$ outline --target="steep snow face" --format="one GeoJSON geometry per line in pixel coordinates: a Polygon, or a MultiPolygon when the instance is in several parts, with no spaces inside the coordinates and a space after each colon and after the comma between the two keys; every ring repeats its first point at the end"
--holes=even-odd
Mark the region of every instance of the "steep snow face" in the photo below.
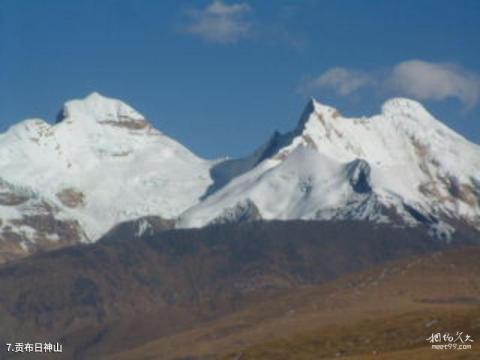
{"type": "MultiPolygon", "coordinates": [[[[23,189],[36,198],[40,197],[54,209],[57,215],[66,219],[76,219],[84,232],[81,236],[83,241],[94,241],[118,222],[152,214],[167,218],[174,218],[196,203],[211,183],[209,172],[212,163],[197,157],[184,147],[152,127],[141,114],[122,102],[94,93],[84,99],[65,103],[55,126],[38,119],[27,120],[16,125],[0,136],[0,181],[10,184],[15,188],[23,189]]],[[[15,221],[23,219],[27,213],[18,205],[0,201],[0,236],[8,229],[15,231],[15,221]]],[[[0,196],[14,197],[14,192],[0,189],[0,196]]]]}
{"type": "Polygon", "coordinates": [[[381,114],[368,118],[345,118],[335,109],[312,100],[308,105],[296,129],[286,134],[277,134],[251,156],[245,159],[228,161],[214,167],[212,173],[217,175],[216,185],[219,190],[181,216],[178,227],[197,227],[216,221],[230,211],[247,200],[257,207],[260,217],[268,219],[366,219],[414,225],[420,222],[427,224],[434,231],[449,232],[453,227],[447,223],[460,223],[480,229],[480,146],[471,143],[438,121],[415,101],[398,98],[387,101],[383,106],[381,114]]]}

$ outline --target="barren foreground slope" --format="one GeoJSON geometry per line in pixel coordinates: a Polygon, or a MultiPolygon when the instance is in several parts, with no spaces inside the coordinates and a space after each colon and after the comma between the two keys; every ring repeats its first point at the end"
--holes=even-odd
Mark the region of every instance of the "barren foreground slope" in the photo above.
{"type": "Polygon", "coordinates": [[[480,346],[475,343],[480,337],[480,248],[462,248],[388,263],[358,274],[347,275],[335,281],[319,286],[306,286],[280,296],[267,297],[244,310],[204,326],[166,338],[160,339],[128,352],[112,355],[109,359],[127,360],[134,359],[260,359],[330,359],[334,358],[363,359],[478,359],[480,355],[480,346]],[[426,339],[435,332],[455,334],[456,330],[468,333],[475,340],[471,350],[432,350],[426,339]]]}

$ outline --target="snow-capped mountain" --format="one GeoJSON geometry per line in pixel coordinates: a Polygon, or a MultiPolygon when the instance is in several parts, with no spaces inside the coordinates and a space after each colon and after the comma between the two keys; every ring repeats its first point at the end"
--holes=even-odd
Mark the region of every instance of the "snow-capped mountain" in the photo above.
{"type": "Polygon", "coordinates": [[[212,223],[256,219],[319,219],[330,220],[347,219],[368,220],[409,226],[424,224],[435,234],[447,238],[457,225],[480,229],[480,146],[471,143],[438,121],[417,102],[396,97],[383,105],[381,114],[368,118],[345,118],[335,109],[312,100],[306,108],[296,129],[286,134],[275,133],[269,141],[252,155],[244,159],[226,161],[215,166],[212,170],[215,182],[209,189],[210,196],[181,215],[177,227],[199,227],[212,223]]]}
{"type": "Polygon", "coordinates": [[[180,144],[153,128],[142,115],[121,101],[107,98],[95,92],[84,99],[66,102],[54,126],[40,119],[26,120],[12,127],[5,133],[0,135],[0,238],[1,252],[13,253],[34,250],[43,243],[71,242],[94,241],[119,222],[153,214],[165,218],[174,218],[198,202],[200,197],[211,183],[209,170],[213,163],[199,158],[180,144]]]}
{"type": "Polygon", "coordinates": [[[405,99],[391,99],[383,105],[381,114],[368,118],[345,118],[335,109],[311,100],[294,130],[285,134],[276,133],[252,155],[242,159],[210,161],[199,158],[183,146],[152,127],[142,115],[123,102],[94,93],[84,99],[66,102],[54,125],[39,119],[24,120],[0,136],[0,262],[42,250],[83,242],[94,241],[121,222],[139,219],[129,224],[139,235],[162,226],[199,227],[214,223],[277,219],[364,220],[402,226],[425,225],[434,235],[448,239],[454,230],[464,228],[480,230],[480,146],[471,143],[438,121],[417,102],[405,99]]]}

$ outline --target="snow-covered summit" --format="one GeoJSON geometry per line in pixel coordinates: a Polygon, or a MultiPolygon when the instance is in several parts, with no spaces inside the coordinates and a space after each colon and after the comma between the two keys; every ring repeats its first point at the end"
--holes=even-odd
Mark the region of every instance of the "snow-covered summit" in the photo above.
{"type": "Polygon", "coordinates": [[[197,202],[211,182],[209,170],[213,162],[201,159],[177,142],[152,127],[139,112],[119,100],[108,98],[94,92],[84,99],[68,101],[63,107],[59,121],[52,125],[40,119],[26,120],[12,127],[5,133],[0,135],[0,183],[9,183],[9,188],[0,189],[0,239],[5,232],[15,233],[9,237],[27,238],[25,244],[34,244],[53,234],[41,235],[37,225],[25,220],[28,215],[36,214],[32,206],[26,206],[25,197],[13,189],[25,189],[36,198],[43,208],[53,209],[47,213],[60,222],[64,219],[74,219],[82,230],[82,236],[85,241],[94,241],[118,222],[153,214],[169,219],[174,218],[197,202]],[[2,202],[1,196],[10,200],[2,202]]]}
{"type": "Polygon", "coordinates": [[[392,98],[385,101],[381,107],[381,113],[384,114],[414,114],[412,115],[419,114],[429,114],[425,107],[419,102],[411,99],[398,97],[396,98],[392,98]]]}
{"type": "Polygon", "coordinates": [[[320,103],[313,99],[308,103],[295,130],[285,134],[276,134],[253,154],[245,159],[233,160],[217,166],[212,173],[221,175],[224,183],[219,183],[219,190],[181,216],[179,226],[202,226],[232,212],[232,208],[247,201],[258,209],[258,215],[265,219],[372,219],[412,225],[421,222],[427,223],[435,231],[443,230],[450,232],[452,223],[461,223],[480,229],[480,147],[468,141],[437,120],[418,101],[396,98],[387,101],[382,107],[381,113],[372,117],[350,118],[343,117],[337,109],[320,103]],[[320,156],[311,155],[312,151],[320,156]]]}
{"type": "Polygon", "coordinates": [[[70,121],[95,121],[100,123],[111,122],[121,123],[128,121],[133,121],[144,122],[145,120],[144,116],[125,103],[119,100],[106,97],[96,92],[94,92],[83,99],[72,100],[65,103],[57,118],[57,122],[61,122],[67,119],[70,121]]]}

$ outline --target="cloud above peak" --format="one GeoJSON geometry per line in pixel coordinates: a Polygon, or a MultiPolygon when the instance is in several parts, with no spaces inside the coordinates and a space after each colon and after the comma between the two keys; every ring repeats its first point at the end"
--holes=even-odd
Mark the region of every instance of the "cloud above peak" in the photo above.
{"type": "Polygon", "coordinates": [[[468,109],[477,106],[480,100],[480,75],[466,69],[458,65],[449,63],[437,63],[418,60],[408,60],[394,65],[386,71],[378,71],[368,72],[360,70],[337,67],[331,68],[309,82],[307,89],[329,89],[342,96],[347,96],[366,87],[371,87],[380,92],[390,95],[411,97],[421,100],[432,100],[439,101],[451,98],[456,98],[468,109]]]}
{"type": "Polygon", "coordinates": [[[480,97],[480,76],[472,72],[468,71],[457,65],[453,64],[427,62],[419,60],[412,60],[399,63],[393,67],[391,74],[388,80],[388,86],[397,91],[409,96],[412,96],[421,100],[443,100],[449,98],[456,98],[462,102],[467,108],[472,108],[477,105],[480,97]]]}
{"type": "Polygon", "coordinates": [[[215,0],[204,9],[191,9],[187,11],[188,23],[184,28],[186,32],[199,37],[209,42],[223,44],[235,43],[242,39],[247,37],[250,33],[251,27],[251,23],[249,20],[249,15],[252,11],[251,7],[246,3],[227,4],[219,0],[215,0]]]}
{"type": "Polygon", "coordinates": [[[363,87],[364,87],[373,83],[373,78],[367,73],[362,71],[352,70],[341,67],[335,67],[328,70],[313,80],[307,86],[311,88],[322,87],[330,87],[338,94],[344,96],[348,95],[363,87]]]}

